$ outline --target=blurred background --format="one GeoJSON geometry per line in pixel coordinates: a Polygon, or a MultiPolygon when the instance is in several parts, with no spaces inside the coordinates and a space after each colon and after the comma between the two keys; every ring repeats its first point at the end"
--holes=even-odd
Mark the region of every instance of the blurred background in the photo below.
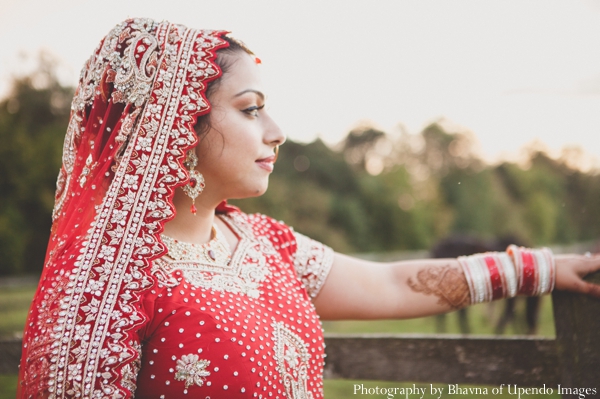
{"type": "MultiPolygon", "coordinates": [[[[0,0],[0,45],[3,50],[0,65],[0,337],[19,335],[44,259],[62,145],[78,71],[99,41],[117,22],[132,16],[147,16],[204,28],[225,28],[246,42],[262,59],[270,112],[288,134],[265,196],[236,202],[246,212],[264,212],[341,252],[382,260],[465,254],[497,247],[508,240],[532,246],[548,245],[557,251],[597,251],[600,222],[600,1],[377,1],[280,2],[270,1],[193,1],[149,2],[0,0]]],[[[554,335],[551,304],[545,299],[540,304],[484,305],[469,311],[469,316],[402,321],[325,323],[325,331],[464,332],[554,335]]],[[[0,376],[0,392],[11,389],[15,376],[0,376]]],[[[328,383],[330,392],[347,388],[328,383]]]]}
{"type": "Polygon", "coordinates": [[[401,1],[344,1],[288,3],[269,1],[172,2],[106,1],[100,6],[84,1],[0,0],[0,42],[3,52],[0,68],[1,201],[0,216],[0,275],[39,273],[44,252],[63,137],[66,128],[72,92],[81,66],[103,36],[120,20],[132,16],[147,16],[203,27],[228,28],[250,45],[262,59],[268,107],[289,137],[266,196],[241,203],[246,210],[266,212],[341,251],[354,253],[428,249],[438,240],[457,233],[491,239],[512,234],[533,246],[594,240],[600,231],[597,195],[600,153],[600,1],[401,1]]]}

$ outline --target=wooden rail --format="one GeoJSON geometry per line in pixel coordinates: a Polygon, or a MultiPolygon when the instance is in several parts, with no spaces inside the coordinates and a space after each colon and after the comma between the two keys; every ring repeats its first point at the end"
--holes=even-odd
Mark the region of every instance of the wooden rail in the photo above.
{"type": "Polygon", "coordinates": [[[545,384],[556,384],[560,382],[557,360],[556,340],[550,339],[535,339],[523,337],[512,338],[435,335],[420,336],[391,334],[387,335],[371,334],[367,335],[326,335],[326,345],[327,351],[325,374],[325,378],[395,381],[484,384],[493,385],[504,383],[533,387],[545,384]]]}
{"type": "MultiPolygon", "coordinates": [[[[572,294],[567,292],[555,291],[553,297],[554,318],[557,338],[556,343],[561,382],[563,386],[576,387],[596,387],[598,393],[597,397],[600,397],[600,300],[588,296],[572,294]]],[[[600,285],[600,273],[596,273],[585,279],[600,285]]],[[[573,398],[579,397],[573,394],[573,398]]]]}
{"type": "Polygon", "coordinates": [[[0,341],[0,374],[18,374],[18,370],[21,353],[21,349],[22,343],[21,339],[4,339],[0,341]]]}
{"type": "MultiPolygon", "coordinates": [[[[501,382],[533,387],[543,384],[556,384],[560,382],[557,360],[556,340],[550,339],[515,337],[507,338],[495,337],[435,335],[366,334],[326,334],[326,344],[327,352],[325,372],[325,378],[334,379],[348,379],[425,382],[486,384],[494,385],[501,382]]],[[[0,374],[15,374],[18,368],[21,339],[0,341],[0,374]]]]}
{"type": "MultiPolygon", "coordinates": [[[[553,339],[522,337],[488,337],[465,335],[413,335],[379,334],[350,335],[346,334],[326,334],[326,357],[325,378],[334,379],[351,379],[459,384],[463,383],[492,385],[507,384],[517,384],[522,387],[557,386],[576,388],[595,388],[600,395],[600,300],[590,297],[562,292],[552,294],[557,337],[553,339]]],[[[21,346],[21,339],[0,340],[0,374],[17,374],[21,346]]],[[[600,284],[600,272],[587,279],[600,284]]],[[[566,398],[579,398],[579,395],[562,395],[566,398]]]]}

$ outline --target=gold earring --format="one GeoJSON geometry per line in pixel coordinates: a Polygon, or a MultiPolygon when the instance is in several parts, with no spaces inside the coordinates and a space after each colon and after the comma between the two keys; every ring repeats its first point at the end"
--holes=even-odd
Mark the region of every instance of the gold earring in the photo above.
{"type": "Polygon", "coordinates": [[[192,199],[191,212],[192,214],[196,215],[197,211],[195,204],[195,200],[203,191],[205,187],[205,181],[203,175],[195,169],[198,163],[198,159],[195,153],[195,149],[190,149],[187,153],[184,165],[187,169],[189,173],[190,177],[189,183],[184,186],[183,189],[184,193],[192,199]]]}

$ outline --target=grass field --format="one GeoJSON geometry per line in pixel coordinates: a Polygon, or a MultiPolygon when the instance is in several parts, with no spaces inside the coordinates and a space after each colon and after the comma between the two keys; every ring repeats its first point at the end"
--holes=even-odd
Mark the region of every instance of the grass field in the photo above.
{"type": "MultiPolygon", "coordinates": [[[[396,332],[401,333],[436,333],[436,322],[434,317],[409,320],[359,321],[346,321],[324,322],[325,332],[346,333],[396,332]]],[[[0,336],[13,336],[22,332],[30,302],[35,292],[35,287],[31,286],[23,287],[1,287],[0,292],[0,336]]],[[[325,380],[325,398],[330,399],[340,399],[353,397],[360,398],[388,398],[385,394],[369,394],[369,388],[403,388],[412,387],[413,383],[359,381],[325,380]],[[355,385],[359,387],[361,383],[365,390],[354,393],[355,385]]],[[[469,320],[473,334],[493,334],[494,326],[500,315],[503,307],[503,303],[493,303],[474,306],[469,309],[469,320]]],[[[542,336],[553,337],[555,333],[550,298],[545,296],[542,301],[538,334],[542,336]]],[[[17,379],[16,375],[0,375],[0,399],[11,399],[15,397],[17,379]]],[[[517,306],[518,322],[507,329],[507,334],[523,334],[525,330],[525,324],[523,320],[524,308],[524,301],[520,301],[517,306]]],[[[479,395],[449,394],[448,385],[435,384],[432,386],[445,389],[442,398],[470,399],[481,398],[486,395],[479,395]]],[[[447,333],[459,333],[458,319],[455,314],[446,315],[447,333]]],[[[438,399],[429,393],[430,384],[418,384],[415,386],[427,388],[426,394],[421,398],[421,395],[409,395],[410,399],[438,399]]],[[[521,398],[542,398],[551,399],[558,398],[558,395],[522,395],[521,398]]],[[[516,395],[508,395],[505,390],[504,395],[492,395],[496,398],[501,399],[516,398],[516,395]]],[[[394,398],[407,398],[404,394],[395,394],[394,398]]],[[[491,396],[491,387],[488,387],[488,395],[491,396]]],[[[461,388],[469,386],[461,384],[461,388]]]]}
{"type": "MultiPolygon", "coordinates": [[[[419,319],[403,320],[381,320],[359,321],[345,321],[323,322],[325,332],[346,333],[368,333],[372,332],[399,333],[436,333],[436,317],[428,317],[419,319]]],[[[494,328],[504,309],[504,304],[500,302],[475,305],[468,309],[471,334],[485,335],[494,334],[494,328]]],[[[542,298],[537,335],[545,337],[555,337],[554,320],[552,312],[551,298],[547,296],[542,298]]],[[[526,333],[526,324],[524,319],[525,309],[525,301],[520,298],[516,306],[517,319],[514,323],[509,325],[506,330],[506,335],[522,335],[526,333]]],[[[460,332],[457,314],[451,313],[445,315],[447,328],[446,333],[456,334],[460,332]]]]}
{"type": "Polygon", "coordinates": [[[16,397],[17,375],[0,375],[0,399],[13,399],[16,397]]]}
{"type": "Polygon", "coordinates": [[[0,290],[0,337],[12,336],[16,333],[22,333],[31,301],[35,293],[36,287],[32,286],[24,287],[3,287],[0,290]]]}
{"type": "MultiPolygon", "coordinates": [[[[11,337],[22,333],[31,301],[37,287],[33,286],[13,287],[7,286],[0,288],[0,337],[11,337]]],[[[14,399],[16,395],[17,375],[0,375],[0,399],[14,399]]]]}

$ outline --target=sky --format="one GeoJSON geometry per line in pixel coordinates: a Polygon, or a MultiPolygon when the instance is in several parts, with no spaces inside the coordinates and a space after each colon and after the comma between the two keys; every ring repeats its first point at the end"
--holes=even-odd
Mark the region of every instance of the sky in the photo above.
{"type": "Polygon", "coordinates": [[[488,160],[515,159],[521,147],[542,141],[555,154],[566,146],[579,146],[589,155],[582,167],[600,162],[600,0],[410,0],[313,0],[291,1],[263,0],[171,0],[167,1],[109,0],[94,2],[87,0],[0,0],[0,97],[8,94],[10,77],[26,72],[32,65],[32,56],[42,50],[54,56],[60,64],[60,77],[63,84],[75,85],[81,68],[100,40],[115,24],[128,17],[149,17],[199,28],[226,29],[245,42],[261,59],[268,106],[271,114],[290,138],[296,141],[309,142],[319,137],[332,145],[341,140],[350,129],[366,122],[392,134],[401,128],[415,135],[429,124],[442,118],[458,129],[472,131],[479,141],[481,154],[488,160]]]}

